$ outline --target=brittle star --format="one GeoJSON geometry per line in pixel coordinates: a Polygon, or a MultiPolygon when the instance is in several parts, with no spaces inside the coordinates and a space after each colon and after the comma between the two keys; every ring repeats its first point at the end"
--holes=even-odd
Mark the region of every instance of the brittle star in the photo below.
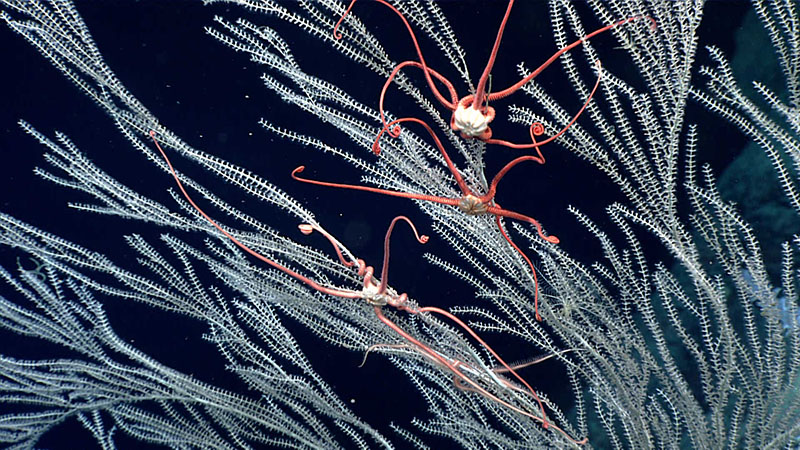
{"type": "Polygon", "coordinates": [[[373,306],[378,319],[409,343],[425,357],[444,367],[453,374],[456,387],[462,390],[475,392],[496,403],[541,423],[544,429],[553,428],[575,444],[586,444],[588,437],[579,441],[573,438],[561,428],[548,421],[542,402],[528,382],[518,374],[516,370],[554,356],[549,355],[529,363],[511,366],[467,324],[449,312],[437,307],[415,307],[409,303],[406,292],[399,295],[387,289],[390,248],[389,243],[394,226],[399,221],[405,221],[411,228],[418,242],[424,244],[429,240],[427,235],[419,235],[413,223],[404,216],[398,216],[393,219],[388,228],[384,240],[384,253],[380,284],[375,280],[373,268],[360,259],[353,261],[347,261],[340,249],[338,241],[323,229],[309,224],[300,225],[301,232],[308,235],[315,230],[327,238],[333,247],[341,263],[348,267],[356,266],[358,275],[363,277],[363,288],[360,296],[373,306]],[[447,357],[415,338],[383,314],[381,307],[387,305],[414,315],[425,312],[438,314],[447,318],[464,330],[494,357],[501,365],[503,369],[493,369],[489,375],[499,386],[529,395],[538,403],[542,417],[535,415],[499,398],[465,373],[469,372],[478,375],[482,372],[474,366],[459,360],[447,357]],[[526,391],[499,377],[503,372],[508,372],[526,387],[526,391]]]}
{"type": "MultiPolygon", "coordinates": [[[[402,68],[409,66],[421,69],[432,93],[439,103],[452,112],[450,125],[453,130],[459,132],[462,137],[468,139],[476,138],[488,144],[496,144],[518,149],[537,148],[555,139],[565,132],[578,118],[594,94],[594,89],[586,102],[570,123],[557,133],[541,142],[532,141],[526,144],[516,144],[505,140],[492,138],[492,131],[489,125],[495,118],[495,110],[488,103],[510,96],[536,77],[562,55],[599,34],[632,21],[645,18],[651,21],[653,30],[657,27],[655,20],[648,16],[633,16],[600,28],[586,35],[557,51],[536,69],[516,83],[498,92],[487,93],[487,85],[512,8],[515,0],[509,0],[505,14],[500,24],[492,50],[474,93],[465,96],[459,99],[452,83],[445,77],[427,65],[412,27],[402,13],[385,0],[375,0],[391,9],[403,22],[413,42],[419,61],[404,61],[395,66],[383,87],[380,95],[379,108],[383,129],[381,134],[393,125],[385,120],[384,107],[384,100],[387,89],[402,68]],[[451,98],[445,98],[434,83],[434,78],[445,86],[451,98]]],[[[340,26],[357,1],[353,0],[333,28],[333,34],[336,39],[341,39],[340,26]]],[[[537,122],[530,126],[539,130],[537,136],[543,134],[544,126],[537,122]]],[[[400,132],[398,127],[388,133],[393,137],[398,137],[400,132]]],[[[376,140],[374,147],[376,154],[380,150],[376,140]]]]}
{"type": "MultiPolygon", "coordinates": [[[[463,382],[480,395],[509,409],[541,423],[544,429],[553,428],[575,444],[583,444],[589,441],[587,437],[580,441],[573,438],[564,430],[548,421],[543,404],[531,385],[469,326],[460,319],[449,312],[437,307],[417,307],[410,304],[406,293],[399,294],[388,288],[388,274],[390,251],[390,240],[395,224],[400,221],[406,222],[411,228],[417,241],[422,244],[428,241],[428,236],[419,234],[412,221],[404,216],[398,216],[393,219],[388,228],[384,240],[384,254],[380,283],[374,277],[374,269],[362,260],[346,261],[337,240],[325,230],[310,224],[302,224],[297,227],[306,235],[316,231],[323,235],[332,245],[340,262],[347,267],[356,267],[358,276],[362,277],[362,289],[358,291],[325,286],[268,258],[247,246],[229,233],[196,204],[184,187],[170,160],[155,137],[155,132],[151,130],[149,134],[167,165],[184,198],[207,221],[233,243],[247,253],[274,268],[304,283],[316,291],[337,297],[363,300],[373,307],[377,318],[426,357],[431,359],[443,366],[455,376],[459,383],[463,382]],[[435,313],[447,318],[456,324],[466,332],[491,354],[502,366],[527,388],[527,392],[535,399],[540,409],[541,417],[503,400],[482,386],[464,372],[481,373],[476,367],[453,358],[446,357],[408,333],[393,321],[384,315],[382,307],[387,305],[414,315],[422,313],[435,313]]],[[[515,390],[520,390],[492,373],[491,379],[498,380],[498,385],[515,390]]]]}
{"type": "MultiPolygon", "coordinates": [[[[495,216],[498,227],[503,237],[523,258],[531,269],[534,280],[534,291],[535,317],[538,322],[542,320],[538,310],[538,280],[536,271],[531,261],[513,241],[504,230],[500,218],[505,217],[530,223],[535,226],[539,236],[546,241],[555,244],[560,242],[556,236],[544,234],[541,224],[535,218],[502,208],[494,201],[497,185],[510,169],[523,161],[533,161],[544,165],[545,159],[537,147],[537,156],[527,155],[518,157],[505,165],[494,177],[486,194],[479,195],[472,191],[456,168],[439,139],[428,124],[419,119],[413,118],[402,118],[392,122],[412,122],[422,125],[433,139],[443,157],[448,168],[462,193],[461,197],[455,198],[404,192],[373,187],[327,182],[298,177],[306,166],[299,166],[291,174],[294,179],[306,183],[324,186],[364,191],[399,197],[433,202],[446,205],[455,206],[467,215],[474,215],[491,214],[495,216]]],[[[535,142],[534,132],[531,128],[531,138],[535,142]]]]}

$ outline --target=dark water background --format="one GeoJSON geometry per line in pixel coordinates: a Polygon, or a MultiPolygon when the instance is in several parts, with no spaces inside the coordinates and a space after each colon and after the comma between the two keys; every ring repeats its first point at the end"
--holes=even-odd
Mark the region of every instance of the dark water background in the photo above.
{"type": "MultiPolygon", "coordinates": [[[[218,43],[202,31],[217,13],[232,19],[241,16],[278,28],[291,43],[296,59],[306,71],[341,86],[367,105],[376,106],[383,79],[361,68],[320,43],[271,18],[257,18],[225,5],[202,6],[200,2],[117,1],[77,3],[106,61],[126,87],[168,127],[192,145],[248,169],[280,186],[311,209],[325,226],[359,256],[378,266],[382,253],[380,246],[386,225],[398,213],[414,218],[421,231],[430,233],[430,225],[410,201],[303,185],[291,180],[288,173],[299,164],[307,165],[309,174],[321,179],[359,183],[359,174],[340,160],[277,138],[257,125],[261,117],[340,147],[353,145],[334,129],[278,99],[258,80],[263,69],[218,43]]],[[[60,130],[107,172],[142,194],[172,206],[167,190],[173,181],[141,159],[117,133],[111,120],[20,37],[0,26],[0,51],[7,66],[0,72],[3,106],[0,110],[0,210],[95,251],[104,252],[123,268],[136,269],[135,257],[121,236],[135,232],[154,242],[164,230],[114,218],[78,212],[67,207],[67,202],[88,200],[85,195],[52,185],[32,175],[33,168],[42,164],[43,148],[15,125],[22,118],[48,136],[60,130]]],[[[574,205],[606,225],[603,209],[621,196],[585,163],[554,144],[545,149],[548,165],[521,168],[507,176],[496,199],[505,207],[536,216],[579,260],[595,260],[598,246],[564,209],[574,205]]],[[[392,439],[389,422],[402,424],[427,414],[419,397],[400,372],[374,354],[364,368],[357,368],[362,355],[338,350],[297,328],[296,335],[316,366],[345,401],[352,401],[355,412],[392,439]]],[[[246,389],[228,373],[214,348],[202,339],[203,324],[144,306],[109,298],[103,301],[116,331],[146,353],[176,369],[235,391],[246,389]]],[[[424,250],[452,259],[453,251],[434,239],[422,250],[404,233],[398,233],[391,275],[392,284],[427,305],[446,307],[472,302],[470,289],[420,260],[424,250]]],[[[496,87],[516,82],[516,64],[523,60],[532,68],[555,51],[546,4],[521,0],[514,11],[493,74],[496,87]]],[[[480,2],[443,2],[443,8],[467,54],[473,79],[478,78],[506,5],[504,1],[480,2]]],[[[688,122],[700,124],[701,142],[714,142],[698,155],[720,171],[739,153],[745,141],[736,130],[692,104],[688,122]]],[[[710,2],[701,29],[701,46],[712,43],[731,55],[735,50],[735,35],[747,7],[744,2],[710,2]]],[[[383,7],[364,0],[357,5],[356,14],[382,38],[390,53],[399,58],[415,58],[401,23],[383,7]]],[[[208,178],[199,180],[235,206],[292,236],[297,224],[276,210],[238,193],[224,182],[208,178]]],[[[569,409],[570,393],[562,388],[563,372],[554,362],[529,369],[524,375],[536,387],[550,393],[564,409],[569,409]]],[[[0,353],[21,358],[69,357],[53,345],[0,333],[0,353]]],[[[68,421],[43,437],[41,448],[67,449],[94,448],[93,440],[75,421],[68,421]]],[[[580,107],[582,100],[574,98],[557,63],[538,78],[563,104],[580,107]]],[[[629,63],[609,33],[593,39],[606,67],[615,71],[629,63]]],[[[487,337],[510,360],[533,357],[524,348],[493,335],[487,337]]],[[[524,142],[528,130],[499,118],[493,126],[497,135],[524,142]]],[[[493,174],[516,154],[507,149],[491,148],[487,157],[487,174],[493,174]]],[[[422,43],[432,67],[444,67],[433,44],[422,43]]],[[[118,432],[116,438],[120,448],[145,448],[118,432]]],[[[13,268],[17,254],[2,248],[0,260],[13,268]]],[[[500,113],[511,103],[526,104],[522,97],[496,105],[500,113]]],[[[178,159],[179,170],[197,171],[178,159]]],[[[4,285],[0,293],[15,298],[4,285]]],[[[699,49],[699,61],[705,60],[706,51],[699,49]]]]}

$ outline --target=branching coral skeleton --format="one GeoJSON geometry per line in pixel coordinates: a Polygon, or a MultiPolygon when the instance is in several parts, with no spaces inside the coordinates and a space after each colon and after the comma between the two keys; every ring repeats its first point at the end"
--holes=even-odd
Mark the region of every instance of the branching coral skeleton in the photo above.
{"type": "MultiPolygon", "coordinates": [[[[500,218],[505,217],[523,221],[534,225],[539,236],[546,241],[557,245],[558,237],[545,235],[539,222],[532,217],[501,208],[494,200],[497,184],[509,170],[521,162],[533,161],[543,165],[546,161],[539,147],[560,137],[575,123],[591,101],[602,78],[600,60],[596,62],[598,77],[589,95],[580,109],[563,128],[544,140],[537,141],[536,136],[544,135],[544,126],[536,121],[529,126],[530,144],[514,144],[507,141],[493,138],[489,123],[495,119],[495,110],[487,103],[510,96],[537,76],[560,56],[591,38],[613,28],[641,18],[650,20],[654,29],[655,20],[647,16],[635,16],[621,20],[596,30],[558,50],[535,70],[513,85],[498,92],[488,93],[486,88],[514,2],[510,0],[501,23],[489,58],[474,93],[458,99],[454,85],[445,77],[427,65],[415,34],[408,21],[401,12],[385,0],[375,0],[389,8],[403,21],[415,48],[419,61],[404,61],[395,66],[380,92],[379,111],[383,127],[377,135],[372,147],[375,154],[380,154],[380,140],[385,132],[395,138],[399,137],[401,130],[398,124],[410,122],[422,125],[434,140],[462,194],[459,199],[337,183],[317,181],[297,176],[306,168],[300,165],[291,175],[298,181],[331,187],[359,190],[456,206],[467,215],[492,214],[503,237],[525,261],[533,275],[535,316],[536,321],[543,321],[539,312],[539,286],[537,273],[530,259],[513,241],[504,229],[500,218]],[[403,67],[414,67],[422,70],[428,85],[435,98],[452,113],[450,127],[467,139],[476,138],[488,144],[496,144],[518,149],[535,148],[536,156],[521,156],[508,163],[494,178],[486,194],[480,195],[470,189],[448,155],[441,142],[429,125],[420,119],[410,117],[400,118],[387,123],[384,108],[385,94],[399,72],[403,67]],[[446,87],[450,100],[446,99],[436,87],[434,78],[446,87]]],[[[333,34],[336,39],[343,38],[339,28],[357,1],[353,0],[334,26],[333,34]]]]}
{"type": "Polygon", "coordinates": [[[409,303],[407,293],[398,294],[388,287],[388,273],[391,235],[397,222],[403,221],[411,227],[417,241],[422,244],[428,241],[428,236],[419,234],[411,221],[403,216],[398,216],[393,219],[388,228],[384,239],[384,254],[380,281],[375,279],[373,268],[360,259],[348,261],[341,250],[338,241],[326,231],[314,225],[308,224],[299,225],[300,232],[307,235],[316,231],[328,239],[342,264],[356,269],[363,281],[362,290],[347,290],[322,285],[270,259],[246,246],[223,228],[197,205],[185,189],[170,160],[156,138],[154,131],[149,131],[155,145],[167,164],[183,196],[196,211],[234,244],[255,258],[325,294],[348,299],[361,299],[373,307],[376,317],[421,354],[452,373],[458,386],[462,389],[475,392],[492,401],[542,424],[545,429],[551,428],[562,434],[571,441],[578,444],[586,443],[588,438],[578,441],[567,434],[563,429],[548,421],[542,402],[531,385],[470,327],[460,319],[449,312],[437,307],[419,307],[409,303]],[[474,365],[444,355],[407,332],[384,314],[382,308],[387,305],[410,314],[431,313],[445,317],[460,327],[492,355],[501,365],[504,371],[509,373],[527,389],[525,393],[531,396],[539,406],[539,415],[521,408],[500,398],[477,381],[488,376],[501,388],[517,391],[521,389],[498,377],[493,370],[486,374],[474,365]]]}
{"type": "MultiPolygon", "coordinates": [[[[502,217],[523,221],[534,225],[540,238],[557,245],[559,238],[545,234],[540,223],[532,217],[502,208],[494,199],[499,181],[514,167],[522,162],[531,161],[544,165],[545,159],[539,147],[558,138],[574,124],[588,105],[598,88],[603,73],[597,60],[598,77],[592,90],[581,108],[564,128],[544,140],[537,141],[536,137],[544,134],[543,124],[533,122],[529,129],[531,144],[516,144],[493,138],[489,123],[494,120],[495,111],[488,102],[511,95],[534,78],[561,55],[599,33],[640,18],[636,16],[616,22],[593,32],[559,50],[537,69],[510,87],[495,93],[486,93],[486,87],[514,1],[510,0],[500,27],[490,56],[475,92],[459,99],[452,83],[427,65],[410,24],[397,9],[384,0],[375,0],[389,8],[402,19],[413,41],[419,61],[403,61],[394,68],[381,91],[379,107],[383,127],[376,137],[373,147],[374,154],[380,154],[379,142],[384,133],[396,138],[401,132],[399,124],[409,122],[422,125],[433,139],[462,194],[460,198],[453,198],[396,191],[370,187],[318,181],[299,177],[305,166],[297,167],[292,173],[293,179],[311,184],[364,191],[455,206],[467,215],[492,214],[503,237],[523,258],[533,274],[535,314],[536,320],[542,321],[538,308],[539,289],[536,271],[531,261],[513,241],[503,228],[502,217]],[[521,149],[534,148],[537,154],[517,157],[505,165],[495,176],[485,194],[476,193],[471,189],[455,166],[441,142],[429,125],[420,119],[405,117],[387,123],[383,107],[386,91],[401,69],[409,66],[421,69],[435,98],[452,112],[450,127],[467,139],[476,138],[486,143],[521,149]],[[450,98],[446,99],[436,88],[433,77],[446,87],[450,98]]],[[[186,191],[166,154],[151,131],[150,136],[169,167],[182,194],[194,209],[233,243],[252,256],[322,293],[342,298],[361,299],[373,307],[376,317],[418,353],[453,374],[456,386],[463,390],[475,392],[496,403],[539,422],[547,429],[551,427],[575,443],[585,443],[586,439],[579,441],[572,438],[565,431],[548,421],[543,404],[534,390],[517,372],[515,367],[509,365],[463,321],[449,312],[436,307],[420,307],[410,303],[406,293],[398,294],[388,287],[389,243],[395,224],[401,220],[410,226],[418,242],[425,244],[429,238],[418,233],[413,223],[404,216],[396,216],[389,226],[384,241],[384,256],[380,282],[374,276],[374,269],[360,259],[347,260],[337,240],[316,225],[300,224],[300,231],[306,235],[316,231],[329,239],[342,265],[356,269],[363,282],[361,290],[351,290],[325,286],[266,257],[246,246],[219,225],[194,202],[186,191]],[[445,355],[414,337],[385,315],[382,308],[387,305],[410,314],[431,313],[445,317],[461,328],[496,358],[503,368],[488,373],[477,366],[445,355]],[[500,388],[526,393],[536,401],[540,410],[538,415],[503,400],[478,382],[488,377],[500,388]],[[523,390],[497,374],[508,372],[528,390],[523,390]]],[[[341,39],[339,27],[357,0],[353,0],[334,28],[334,37],[341,39]]]]}

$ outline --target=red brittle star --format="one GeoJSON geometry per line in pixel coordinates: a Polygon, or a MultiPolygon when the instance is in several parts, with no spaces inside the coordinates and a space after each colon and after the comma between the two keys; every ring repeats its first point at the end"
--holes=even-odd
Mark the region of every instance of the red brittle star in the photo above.
{"type": "MultiPolygon", "coordinates": [[[[638,19],[646,18],[652,22],[652,29],[656,27],[655,20],[648,16],[635,16],[620,20],[591,32],[557,51],[536,69],[511,86],[497,92],[487,93],[487,85],[512,8],[515,0],[509,0],[505,14],[500,24],[490,56],[479,80],[475,92],[459,99],[452,83],[445,77],[427,65],[414,32],[406,18],[395,7],[385,0],[375,0],[391,9],[403,22],[413,42],[419,61],[405,61],[398,64],[392,71],[381,92],[379,108],[383,129],[381,134],[392,125],[386,122],[383,103],[387,89],[402,68],[408,66],[420,68],[433,95],[439,103],[452,112],[450,123],[451,128],[467,139],[475,138],[490,144],[497,144],[517,149],[536,148],[553,140],[565,132],[578,118],[594,94],[595,90],[590,94],[583,107],[564,128],[550,137],[540,142],[533,141],[526,144],[516,144],[505,140],[492,138],[492,131],[489,125],[495,118],[495,110],[488,103],[510,96],[536,77],[562,55],[593,37],[608,30],[638,19]],[[446,98],[435,85],[434,78],[446,86],[450,99],[446,98]]],[[[336,23],[333,32],[335,39],[342,39],[339,27],[354,5],[357,0],[352,0],[345,12],[336,23]]],[[[542,123],[535,123],[530,126],[540,130],[536,135],[541,135],[544,130],[542,123]]],[[[398,137],[400,130],[396,128],[388,133],[393,137],[398,137]]],[[[376,142],[374,148],[377,154],[380,150],[376,142]]]]}
{"type": "MultiPolygon", "coordinates": [[[[504,238],[524,259],[532,271],[534,282],[534,295],[535,317],[538,322],[542,320],[538,310],[538,280],[536,271],[531,261],[513,241],[504,230],[500,218],[504,217],[530,223],[535,227],[539,236],[546,241],[555,244],[559,243],[559,239],[552,235],[548,236],[544,234],[541,224],[535,218],[502,208],[494,201],[497,185],[510,169],[522,162],[531,161],[544,165],[545,159],[537,147],[537,156],[527,155],[518,157],[505,165],[494,177],[486,194],[479,195],[472,191],[456,168],[439,139],[428,124],[419,119],[413,118],[401,118],[391,123],[410,122],[418,123],[423,126],[434,140],[458,186],[462,193],[461,197],[455,198],[404,192],[372,187],[319,181],[299,177],[305,166],[297,167],[292,173],[292,177],[297,180],[306,183],[330,187],[358,190],[399,197],[433,202],[456,207],[467,215],[476,215],[489,214],[494,215],[499,229],[504,238]]],[[[531,129],[531,138],[535,142],[534,130],[531,129]]]]}
{"type": "MultiPolygon", "coordinates": [[[[436,307],[418,307],[410,304],[406,293],[399,294],[388,288],[388,274],[390,251],[390,240],[395,224],[399,221],[405,221],[411,228],[417,241],[423,244],[428,241],[428,236],[419,234],[411,221],[403,216],[398,216],[393,219],[388,228],[384,239],[384,255],[380,282],[374,278],[374,269],[362,260],[346,261],[337,240],[323,229],[310,224],[302,224],[298,226],[302,233],[307,235],[317,231],[327,238],[333,247],[341,263],[347,267],[355,267],[362,280],[363,286],[361,290],[351,290],[325,286],[266,257],[247,246],[228,232],[198,206],[186,191],[171,162],[155,137],[155,132],[151,130],[150,135],[156,147],[164,159],[183,196],[198,213],[234,244],[252,256],[280,271],[304,283],[316,291],[341,298],[360,299],[372,306],[377,318],[423,355],[444,367],[453,374],[458,384],[466,383],[467,389],[478,393],[489,400],[541,423],[544,429],[552,428],[574,443],[581,444],[588,442],[588,437],[579,441],[573,438],[563,429],[548,421],[543,404],[531,385],[470,327],[460,319],[447,311],[436,307]],[[417,339],[383,314],[382,307],[387,305],[414,315],[422,313],[435,313],[447,318],[453,322],[466,332],[491,354],[496,360],[524,386],[539,406],[541,417],[523,409],[500,398],[488,390],[467,374],[467,372],[479,375],[482,371],[473,365],[444,355],[417,339]]],[[[497,380],[499,385],[517,391],[521,389],[495,375],[501,371],[493,371],[492,379],[497,380]]]]}

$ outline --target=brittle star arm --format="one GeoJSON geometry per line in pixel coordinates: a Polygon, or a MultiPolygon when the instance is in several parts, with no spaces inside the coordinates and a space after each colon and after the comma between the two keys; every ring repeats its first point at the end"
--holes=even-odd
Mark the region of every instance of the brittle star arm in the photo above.
{"type": "MultiPolygon", "coordinates": [[[[431,76],[432,69],[429,68],[422,53],[420,46],[411,26],[403,14],[392,5],[384,0],[375,0],[391,9],[403,22],[413,42],[415,48],[427,82],[435,98],[443,105],[452,110],[455,106],[449,107],[451,103],[446,99],[442,95],[436,87],[431,76]]],[[[345,12],[337,22],[334,28],[333,33],[335,39],[341,39],[342,35],[338,30],[344,19],[350,12],[357,0],[352,0],[345,12]]],[[[449,82],[445,84],[452,85],[449,82]]]]}
{"type": "MultiPolygon", "coordinates": [[[[451,99],[451,103],[442,103],[445,107],[454,112],[458,99],[457,94],[453,85],[448,79],[434,70],[426,67],[415,61],[404,61],[395,67],[382,87],[379,102],[379,113],[384,127],[383,131],[388,130],[390,126],[385,119],[384,101],[386,93],[389,87],[399,71],[404,67],[409,66],[415,67],[429,71],[434,77],[445,85],[450,93],[451,99]]],[[[388,132],[392,137],[397,138],[400,132],[399,126],[388,132]]],[[[380,153],[378,148],[376,154],[380,153]]]]}
{"type": "Polygon", "coordinates": [[[324,286],[274,261],[255,251],[240,241],[224,229],[195,203],[184,187],[171,162],[155,137],[155,132],[151,130],[150,135],[158,150],[164,159],[183,196],[198,213],[233,243],[247,253],[274,268],[308,285],[312,288],[320,292],[338,297],[355,299],[360,297],[360,293],[352,291],[338,289],[324,286]]]}
{"type": "Polygon", "coordinates": [[[375,193],[397,197],[436,202],[442,204],[454,206],[458,206],[460,199],[421,194],[409,193],[379,188],[364,186],[337,183],[318,181],[298,176],[305,168],[305,166],[298,166],[291,174],[292,178],[305,183],[329,187],[363,191],[375,193]]]}
{"type": "MultiPolygon", "coordinates": [[[[458,366],[445,358],[420,341],[409,334],[384,315],[380,307],[375,306],[375,312],[380,321],[389,327],[406,340],[416,346],[422,353],[445,367],[456,376],[465,382],[476,392],[488,399],[522,415],[530,418],[542,424],[545,429],[551,428],[561,434],[575,444],[582,445],[588,443],[588,437],[578,441],[572,437],[564,430],[556,425],[548,421],[544,413],[543,406],[537,397],[535,397],[539,404],[542,412],[542,418],[501,399],[481,386],[475,381],[464,373],[458,366]]],[[[472,332],[473,337],[477,338],[488,350],[490,348],[472,332]]],[[[471,330],[468,326],[455,317],[450,315],[456,320],[462,323],[465,329],[471,330]]],[[[516,375],[516,373],[511,367],[506,364],[507,368],[516,375]]],[[[518,375],[516,376],[524,382],[526,386],[531,387],[518,375]]],[[[426,310],[430,311],[434,308],[420,309],[420,311],[426,310]]],[[[501,361],[494,351],[491,352],[501,361]]],[[[535,392],[531,390],[535,396],[535,392]]]]}
{"type": "MultiPolygon", "coordinates": [[[[528,222],[535,226],[540,237],[550,243],[557,244],[561,241],[555,235],[545,236],[539,222],[532,218],[518,213],[501,208],[499,204],[495,204],[487,208],[486,212],[495,215],[495,220],[499,230],[504,238],[526,262],[532,272],[534,281],[534,305],[535,319],[538,321],[543,321],[538,310],[538,303],[539,293],[537,272],[531,260],[511,238],[505,230],[500,217],[507,217],[528,222]]],[[[498,184],[511,168],[522,162],[528,161],[532,161],[544,164],[544,158],[537,147],[538,157],[529,155],[518,157],[507,164],[496,174],[491,183],[488,193],[478,199],[486,204],[494,198],[498,184]]]]}
{"type": "Polygon", "coordinates": [[[553,141],[565,133],[577,120],[582,114],[589,104],[599,86],[602,77],[602,73],[599,59],[596,63],[596,67],[598,71],[598,76],[592,90],[584,103],[577,113],[573,117],[568,124],[555,134],[539,142],[537,142],[534,136],[543,134],[544,130],[542,124],[536,122],[531,125],[530,132],[532,143],[526,144],[515,144],[504,140],[491,138],[483,140],[488,144],[493,144],[502,145],[510,148],[521,149],[536,148],[538,152],[539,147],[553,141]]]}
{"type": "Polygon", "coordinates": [[[505,165],[493,178],[486,194],[478,197],[480,200],[487,203],[493,200],[496,194],[497,186],[504,176],[514,167],[521,162],[530,161],[536,162],[540,164],[545,164],[545,159],[537,147],[538,156],[528,155],[517,157],[505,165]]]}
{"type": "Polygon", "coordinates": [[[407,223],[412,230],[416,240],[421,244],[426,244],[430,238],[426,235],[420,235],[412,221],[404,216],[397,216],[392,221],[389,226],[385,235],[383,247],[384,253],[382,264],[381,277],[381,282],[379,288],[379,293],[385,293],[388,285],[388,273],[390,258],[390,243],[391,235],[395,226],[398,221],[403,221],[407,223]]]}
{"type": "MultiPolygon", "coordinates": [[[[520,362],[511,365],[511,369],[518,370],[544,362],[550,359],[576,350],[577,349],[566,349],[543,356],[520,362]]],[[[503,385],[511,389],[524,394],[529,394],[526,390],[504,377],[498,376],[510,371],[505,367],[501,366],[499,367],[492,368],[492,372],[497,375],[496,380],[503,385]]],[[[456,380],[455,383],[458,388],[463,390],[472,391],[474,390],[470,387],[462,384],[456,380]]],[[[471,365],[458,361],[456,362],[475,371],[476,370],[471,365]]]]}
{"type": "Polygon", "coordinates": [[[498,204],[487,207],[487,213],[500,217],[505,217],[529,223],[535,227],[539,236],[546,241],[557,245],[560,241],[556,236],[551,235],[549,236],[544,234],[541,224],[534,218],[512,211],[500,207],[498,204]]]}
{"type": "Polygon", "coordinates": [[[459,318],[447,311],[436,307],[421,307],[416,310],[409,310],[412,314],[416,314],[420,312],[432,312],[438,314],[447,318],[456,324],[471,336],[487,350],[491,353],[498,362],[519,381],[527,388],[539,405],[544,420],[543,425],[546,429],[548,425],[543,404],[529,383],[523,378],[490,346],[470,327],[459,318]]]}
{"type": "Polygon", "coordinates": [[[476,88],[474,100],[474,104],[478,105],[482,105],[484,101],[486,86],[494,64],[504,32],[507,23],[515,0],[509,0],[504,16],[499,27],[493,47],[486,65],[476,88]]]}
{"type": "Polygon", "coordinates": [[[425,344],[409,334],[394,322],[385,316],[381,308],[376,306],[375,312],[379,320],[388,326],[404,339],[411,343],[426,355],[445,367],[460,378],[469,384],[474,390],[487,398],[521,414],[531,418],[541,423],[544,428],[551,426],[557,429],[555,426],[550,424],[544,414],[544,410],[540,402],[542,417],[537,416],[530,413],[499,398],[495,395],[491,393],[468,376],[464,374],[460,368],[425,344]]]}
{"type": "Polygon", "coordinates": [[[562,55],[585,42],[589,39],[595,36],[611,29],[635,20],[646,18],[652,22],[651,28],[655,29],[657,25],[655,21],[652,17],[640,15],[641,16],[635,16],[620,20],[604,27],[598,29],[578,39],[572,43],[562,48],[556,52],[536,69],[532,72],[513,85],[505,89],[487,95],[487,101],[495,101],[507,97],[515,92],[541,73],[545,69],[558,59],[562,55]]]}
{"type": "Polygon", "coordinates": [[[442,155],[448,169],[453,176],[457,184],[463,195],[470,195],[471,192],[467,186],[465,181],[455,166],[444,147],[441,141],[431,127],[425,122],[419,119],[410,117],[397,119],[386,125],[378,134],[373,144],[373,150],[377,155],[379,152],[379,142],[384,132],[394,125],[404,122],[412,122],[423,126],[434,141],[435,145],[442,155]]]}

